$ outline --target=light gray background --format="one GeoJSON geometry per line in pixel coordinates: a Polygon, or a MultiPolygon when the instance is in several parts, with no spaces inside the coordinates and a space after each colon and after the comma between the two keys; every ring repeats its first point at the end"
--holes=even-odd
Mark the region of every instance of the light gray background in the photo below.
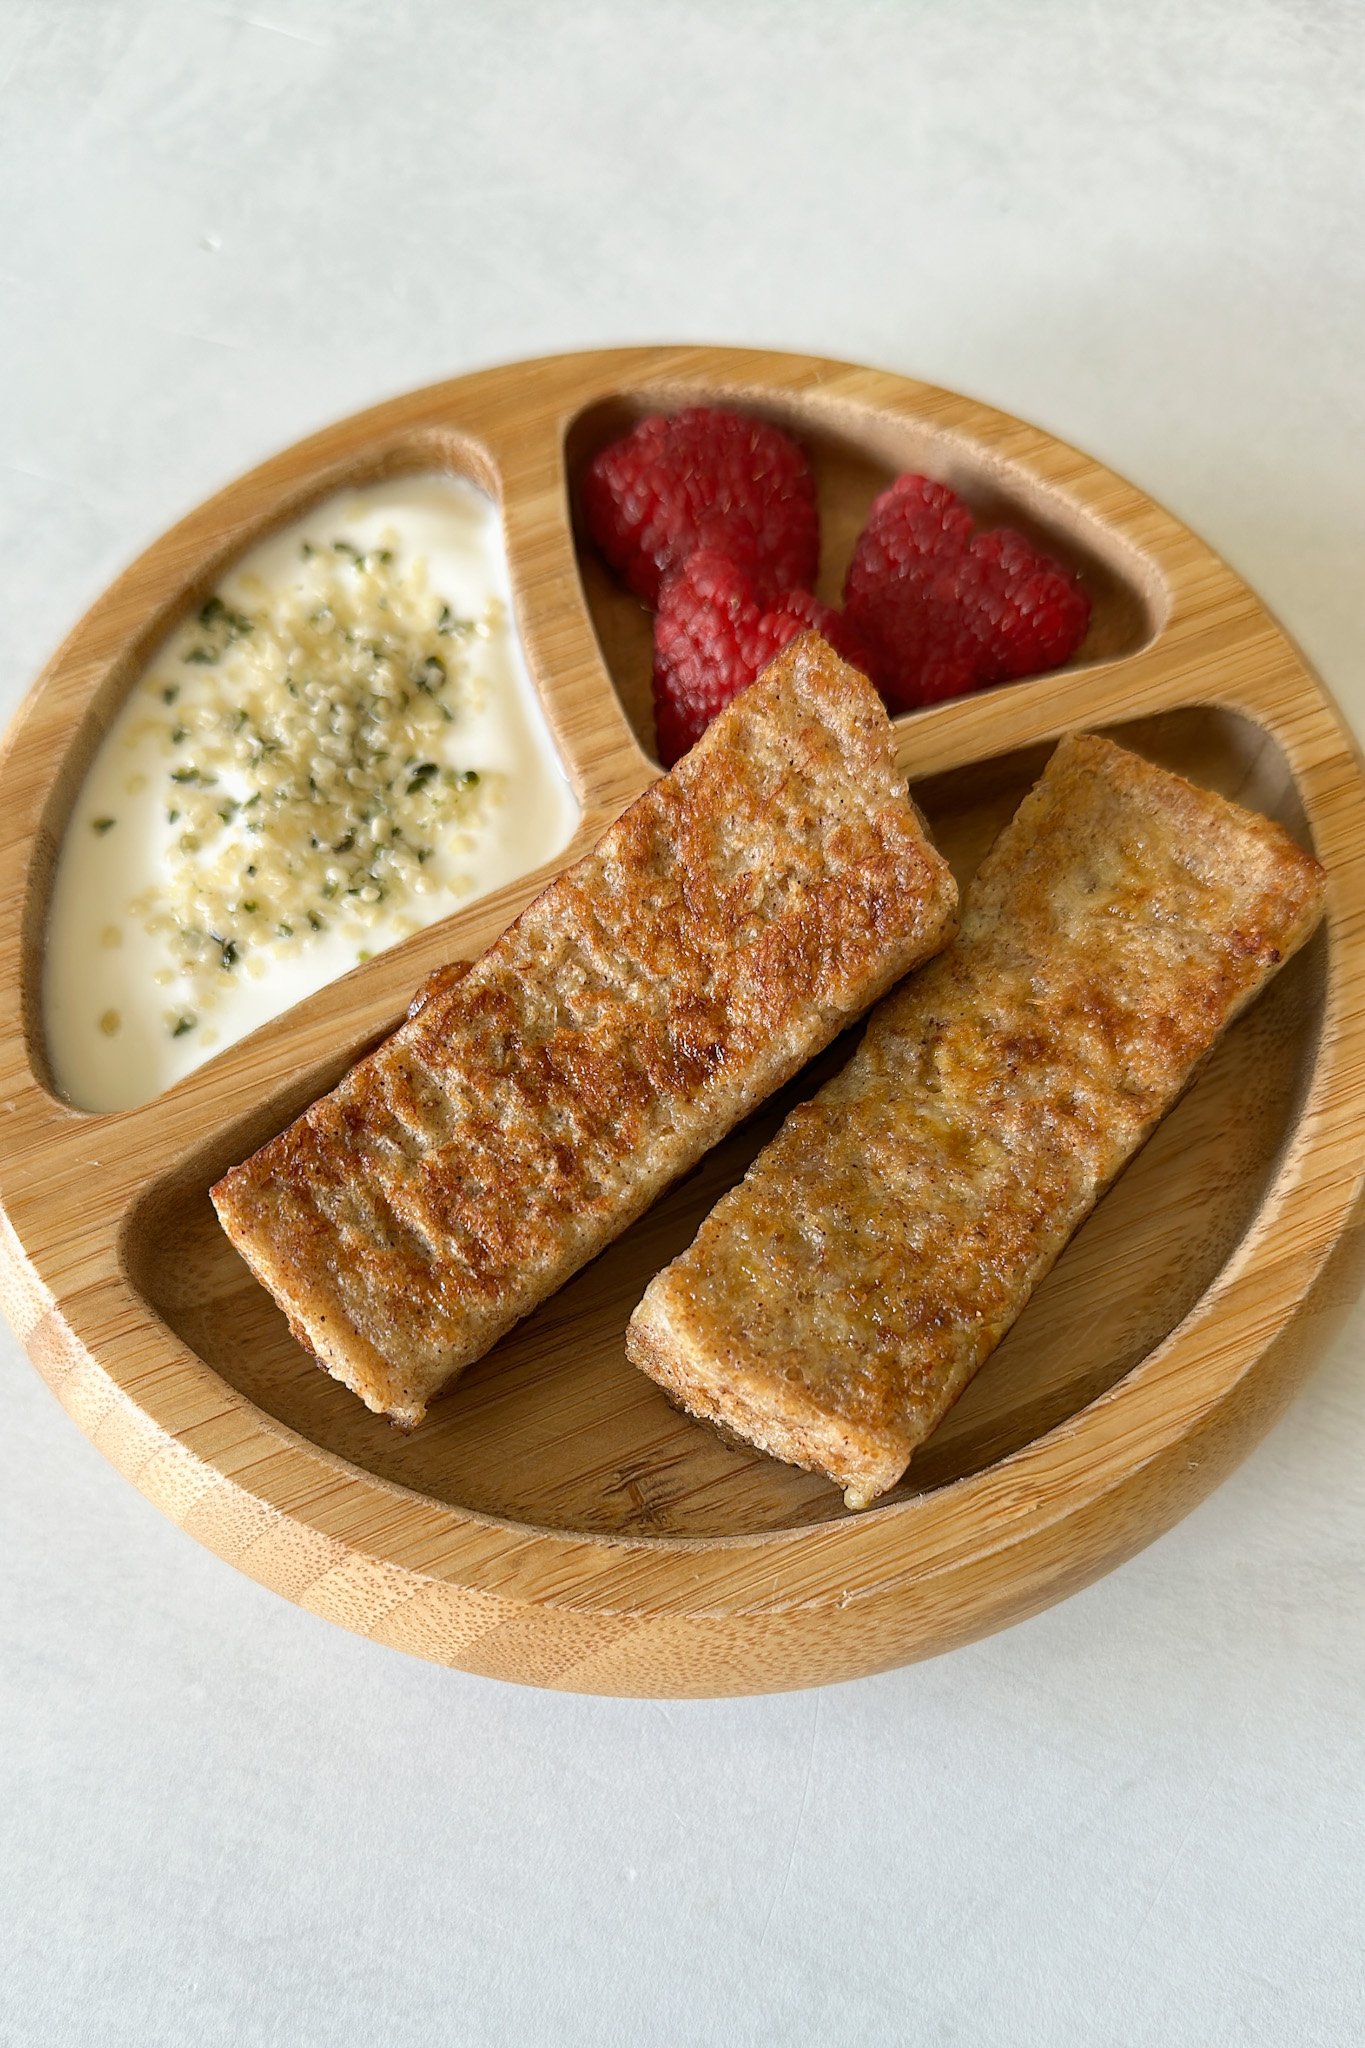
{"type": "MultiPolygon", "coordinates": [[[[0,1358],[0,2039],[7,2043],[491,2044],[951,2043],[970,2048],[1356,2048],[1365,2036],[1364,1315],[1353,1326],[1274,1436],[1209,1503],[1137,1561],[1050,1614],[946,1661],[816,1695],[666,1707],[536,1694],[429,1668],[345,1635],[259,1590],[165,1524],[79,1437],[6,1336],[0,1358]]],[[[577,344],[656,338],[734,339],[822,350],[929,376],[1038,419],[1130,474],[1210,537],[1263,592],[1364,721],[1365,303],[1362,13],[1333,4],[855,5],[438,5],[436,0],[222,0],[222,5],[0,0],[0,696],[7,711],[68,624],[128,557],[197,499],[282,442],[384,394],[488,361],[577,344]]]]}

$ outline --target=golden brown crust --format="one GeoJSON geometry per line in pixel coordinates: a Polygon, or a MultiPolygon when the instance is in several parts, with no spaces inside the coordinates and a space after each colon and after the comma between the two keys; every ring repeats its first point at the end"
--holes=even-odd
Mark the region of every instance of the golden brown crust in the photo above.
{"type": "Polygon", "coordinates": [[[804,635],[713,725],[698,746],[623,815],[589,856],[558,879],[465,975],[429,984],[409,1020],[334,1091],[212,1190],[223,1226],[316,1356],[373,1408],[415,1422],[438,1388],[619,1233],[660,1191],[906,971],[950,939],[957,895],[895,772],[890,726],[875,691],[813,635],[804,635]]]}
{"type": "Polygon", "coordinates": [[[407,1015],[410,1020],[436,996],[451,988],[468,973],[470,962],[457,960],[432,971],[422,982],[409,1003],[407,1015]]]}
{"type": "Polygon", "coordinates": [[[690,1248],[651,1283],[628,1329],[627,1353],[684,1405],[791,1461],[827,1472],[858,1507],[886,1490],[998,1342],[1085,1215],[1175,1099],[1226,1025],[1314,930],[1322,911],[1323,873],[1278,827],[1099,738],[1066,739],[971,883],[957,945],[880,1005],[852,1062],[811,1102],[795,1109],[741,1184],[717,1205],[690,1248]]]}

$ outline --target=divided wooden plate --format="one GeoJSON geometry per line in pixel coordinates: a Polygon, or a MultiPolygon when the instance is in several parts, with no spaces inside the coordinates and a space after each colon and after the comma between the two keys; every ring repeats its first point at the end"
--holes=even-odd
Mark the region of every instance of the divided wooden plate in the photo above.
{"type": "Polygon", "coordinates": [[[1272,1423],[1353,1296],[1360,1268],[1359,1204],[1365,1149],[1365,785],[1353,742],[1325,691],[1255,596],[1208,548],[1132,486],[1044,433],[962,397],[874,371],[795,355],[656,347],[539,360],[473,375],[398,399],[318,434],[232,485],[159,541],[106,592],[58,653],[12,725],[0,772],[0,1300],[70,1414],[126,1475],[192,1535],[268,1586],[379,1641],[481,1673],[586,1691],[664,1695],[756,1692],[844,1679],[945,1650],[1045,1606],[1146,1544],[1207,1493],[1272,1423]],[[648,1277],[680,1247],[783,1114],[778,1100],[472,1372],[412,1436],[399,1434],[312,1366],[216,1227],[206,1189],[389,1029],[428,970],[481,949],[547,878],[542,871],[366,964],[136,1111],[85,1115],[54,1097],[46,1073],[38,976],[51,874],[72,799],[113,712],[154,644],[248,545],[338,487],[439,466],[469,475],[500,498],[524,647],[584,815],[571,860],[651,778],[647,619],[574,544],[573,481],[589,454],[633,415],[706,399],[753,409],[794,428],[812,448],[821,480],[825,593],[833,596],[872,492],[899,468],[923,468],[959,487],[979,511],[1025,525],[1084,571],[1094,598],[1094,625],[1079,662],[1062,673],[934,707],[899,722],[899,760],[962,880],[1066,729],[1096,728],[1285,822],[1327,865],[1328,926],[1245,1020],[1081,1233],[1004,1344],[884,1505],[852,1517],[831,1486],[737,1449],[681,1416],[624,1359],[621,1333],[648,1277]]]}

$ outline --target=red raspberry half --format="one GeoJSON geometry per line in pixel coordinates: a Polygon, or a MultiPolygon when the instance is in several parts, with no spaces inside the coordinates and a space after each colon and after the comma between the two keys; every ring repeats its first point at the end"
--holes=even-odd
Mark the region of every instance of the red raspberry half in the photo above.
{"type": "Polygon", "coordinates": [[[821,606],[825,616],[818,629],[844,661],[874,680],[879,658],[876,648],[847,610],[838,611],[821,606]]]}
{"type": "Polygon", "coordinates": [[[1079,649],[1089,623],[1090,601],[1073,574],[1015,530],[1004,528],[973,534],[970,511],[948,487],[916,474],[902,475],[876,499],[849,566],[845,584],[846,617],[864,640],[872,657],[871,674],[893,710],[946,699],[987,684],[1045,672],[1066,662],[1079,649]]]}
{"type": "Polygon", "coordinates": [[[668,768],[694,744],[709,723],[797,634],[812,627],[827,634],[838,626],[835,616],[807,591],[792,591],[764,605],[749,574],[726,555],[713,550],[697,553],[663,583],[655,623],[653,689],[659,759],[668,768]]]}
{"type": "Polygon", "coordinates": [[[743,566],[765,599],[813,582],[818,562],[819,533],[814,480],[806,455],[789,436],[770,424],[731,411],[700,407],[643,419],[629,434],[600,451],[587,468],[581,493],[584,516],[593,543],[625,583],[651,607],[657,605],[662,579],[699,551],[719,551],[743,566]]]}

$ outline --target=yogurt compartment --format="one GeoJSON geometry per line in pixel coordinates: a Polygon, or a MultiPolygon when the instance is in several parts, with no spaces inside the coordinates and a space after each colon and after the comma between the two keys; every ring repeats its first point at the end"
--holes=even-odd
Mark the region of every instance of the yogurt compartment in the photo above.
{"type": "Polygon", "coordinates": [[[463,479],[426,475],[339,494],[245,555],[202,608],[170,636],[134,686],[91,767],[70,818],[55,877],[44,962],[44,1011],[49,1059],[58,1090],[86,1110],[118,1110],[150,1099],[221,1050],[372,955],[555,857],[569,843],[581,815],[548,731],[516,634],[498,511],[486,495],[463,479]]]}

